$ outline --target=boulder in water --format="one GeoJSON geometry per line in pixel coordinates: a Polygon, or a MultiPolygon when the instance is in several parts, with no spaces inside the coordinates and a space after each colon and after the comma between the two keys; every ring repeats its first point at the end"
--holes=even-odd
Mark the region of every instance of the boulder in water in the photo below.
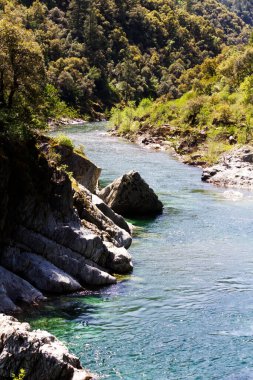
{"type": "Polygon", "coordinates": [[[142,178],[138,172],[132,171],[117,179],[98,193],[99,196],[112,210],[121,215],[128,217],[144,217],[154,216],[162,213],[163,205],[154,192],[142,178]]]}

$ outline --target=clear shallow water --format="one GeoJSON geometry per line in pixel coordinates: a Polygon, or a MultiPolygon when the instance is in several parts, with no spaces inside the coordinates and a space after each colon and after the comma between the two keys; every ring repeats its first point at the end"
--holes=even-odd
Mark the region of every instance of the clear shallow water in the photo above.
{"type": "Polygon", "coordinates": [[[152,152],[125,141],[110,137],[104,133],[104,127],[101,123],[65,130],[77,145],[84,144],[87,155],[103,169],[102,178],[103,183],[108,183],[122,174],[132,169],[138,170],[145,179],[155,190],[165,205],[164,214],[153,221],[134,221],[139,226],[131,250],[135,269],[132,275],[121,278],[119,284],[79,297],[55,298],[41,310],[29,316],[33,327],[47,329],[65,342],[70,349],[81,358],[83,365],[107,379],[142,380],[190,379],[201,380],[213,379],[236,380],[253,379],[253,194],[244,192],[238,200],[230,200],[225,191],[200,182],[201,170],[183,165],[163,152],[152,152]]]}

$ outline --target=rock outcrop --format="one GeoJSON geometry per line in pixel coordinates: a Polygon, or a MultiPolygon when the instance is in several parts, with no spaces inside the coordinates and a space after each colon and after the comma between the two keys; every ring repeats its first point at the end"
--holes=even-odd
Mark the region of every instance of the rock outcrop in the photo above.
{"type": "Polygon", "coordinates": [[[154,216],[162,213],[163,205],[154,192],[142,178],[138,172],[132,171],[116,180],[98,193],[98,196],[113,210],[117,213],[123,216],[130,217],[154,216]]]}
{"type": "MultiPolygon", "coordinates": [[[[0,215],[0,273],[4,273],[0,280],[0,312],[12,312],[19,311],[25,301],[16,294],[28,292],[26,283],[40,295],[35,301],[32,297],[29,304],[36,304],[44,299],[42,294],[56,294],[75,292],[86,286],[101,286],[113,284],[117,281],[113,273],[129,273],[133,268],[130,254],[126,250],[130,245],[132,240],[127,223],[105,205],[99,208],[96,204],[104,204],[99,199],[77,181],[71,180],[64,169],[58,168],[59,163],[53,161],[54,155],[49,153],[49,147],[54,144],[47,138],[41,138],[40,148],[36,148],[36,140],[31,139],[24,143],[5,141],[0,141],[0,200],[1,204],[0,215]]],[[[85,165],[85,158],[70,150],[66,154],[66,147],[60,155],[75,169],[76,178],[78,178],[78,171],[83,173],[83,184],[85,177],[90,188],[95,189],[100,171],[89,165],[92,170],[86,170],[87,166],[82,170],[79,166],[85,165]]]]}
{"type": "Polygon", "coordinates": [[[253,148],[250,146],[243,146],[243,147],[232,150],[222,156],[218,164],[208,168],[204,169],[202,176],[202,180],[206,182],[214,184],[219,186],[239,188],[252,189],[253,187],[253,148]]]}
{"type": "Polygon", "coordinates": [[[41,151],[47,156],[48,160],[57,160],[59,165],[65,166],[68,172],[71,172],[76,181],[93,193],[97,191],[98,182],[101,172],[101,168],[98,167],[85,156],[82,152],[78,153],[70,147],[58,144],[57,142],[49,137],[45,136],[40,136],[38,142],[40,151],[41,151]]]}
{"type": "MultiPolygon", "coordinates": [[[[132,240],[130,227],[121,215],[152,215],[162,212],[162,205],[153,191],[142,179],[138,173],[132,172],[124,176],[101,192],[105,202],[94,194],[101,170],[82,155],[78,155],[71,149],[56,145],[46,137],[40,137],[39,145],[34,137],[22,143],[7,140],[1,137],[0,142],[0,313],[10,314],[19,313],[24,305],[34,306],[45,300],[51,294],[63,294],[80,291],[86,286],[102,286],[116,283],[115,274],[129,273],[133,268],[131,256],[126,249],[130,247],[132,240]],[[73,173],[74,179],[67,174],[66,169],[73,173]]],[[[28,324],[20,323],[12,317],[0,314],[0,380],[10,380],[12,373],[18,373],[21,368],[25,369],[26,380],[85,380],[93,378],[81,366],[77,358],[69,354],[66,348],[53,336],[43,331],[31,331],[28,324]]]]}
{"type": "Polygon", "coordinates": [[[80,218],[84,221],[91,223],[97,234],[103,237],[103,240],[111,242],[118,247],[122,247],[129,248],[132,242],[131,236],[129,232],[129,228],[126,222],[123,223],[123,218],[114,213],[105,203],[96,196],[91,194],[89,191],[80,185],[76,188],[74,196],[74,204],[78,212],[80,218]],[[119,226],[120,224],[122,228],[119,226]]]}
{"type": "Polygon", "coordinates": [[[18,322],[15,318],[0,314],[0,376],[1,380],[10,380],[13,373],[18,374],[21,369],[25,369],[25,380],[91,380],[95,378],[92,375],[83,369],[78,358],[70,354],[64,345],[53,336],[47,332],[39,330],[31,331],[29,324],[18,322]]]}
{"type": "Polygon", "coordinates": [[[76,153],[67,147],[59,146],[55,147],[56,151],[61,157],[61,164],[66,165],[68,171],[72,173],[77,182],[78,182],[86,188],[93,193],[95,193],[97,189],[98,183],[99,178],[101,173],[101,168],[99,168],[85,156],[81,154],[76,153]]]}

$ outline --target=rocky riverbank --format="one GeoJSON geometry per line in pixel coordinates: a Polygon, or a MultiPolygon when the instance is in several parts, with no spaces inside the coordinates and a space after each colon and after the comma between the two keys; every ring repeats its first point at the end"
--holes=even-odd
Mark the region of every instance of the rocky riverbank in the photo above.
{"type": "Polygon", "coordinates": [[[194,166],[203,167],[207,166],[207,162],[204,155],[205,151],[203,150],[202,154],[196,151],[196,147],[198,146],[199,142],[205,140],[204,133],[190,138],[187,133],[182,136],[178,136],[179,132],[168,125],[165,125],[158,128],[151,129],[147,128],[142,128],[135,133],[131,133],[119,134],[117,130],[112,130],[110,133],[111,135],[125,138],[129,141],[133,142],[144,148],[145,148],[157,151],[166,151],[173,155],[180,161],[186,164],[194,166]]]}
{"type": "Polygon", "coordinates": [[[244,146],[236,149],[222,155],[218,164],[204,169],[202,176],[202,180],[209,183],[220,186],[238,188],[253,189],[253,147],[249,146],[244,146]]]}
{"type": "MultiPolygon", "coordinates": [[[[204,158],[204,154],[198,154],[193,152],[191,146],[186,146],[183,141],[181,141],[181,146],[176,149],[174,145],[166,139],[167,126],[156,129],[156,131],[151,133],[147,131],[143,132],[139,131],[134,134],[127,134],[123,137],[146,148],[158,151],[166,151],[175,156],[180,161],[189,165],[201,167],[203,171],[201,179],[205,182],[211,183],[218,186],[249,189],[253,189],[253,147],[248,145],[241,146],[239,145],[233,145],[234,141],[231,141],[231,150],[225,153],[220,155],[217,164],[210,166],[204,158]],[[181,148],[185,145],[183,152],[181,148]]],[[[112,131],[112,135],[118,135],[117,131],[112,131]]]]}
{"type": "MultiPolygon", "coordinates": [[[[60,145],[48,137],[36,137],[23,142],[15,142],[2,138],[0,142],[0,306],[0,313],[11,314],[21,312],[23,306],[30,307],[36,306],[45,301],[52,294],[64,294],[78,292],[86,288],[114,284],[116,280],[115,274],[125,274],[131,272],[133,268],[131,255],[127,251],[132,242],[131,228],[121,215],[117,214],[109,201],[104,202],[98,195],[97,186],[101,169],[91,162],[85,156],[74,151],[71,147],[60,145]]],[[[111,196],[117,199],[122,190],[126,191],[131,201],[138,196],[134,211],[131,203],[131,214],[142,215],[142,205],[138,207],[138,203],[142,203],[140,196],[144,194],[147,203],[151,202],[151,211],[153,215],[162,212],[162,205],[154,193],[137,173],[132,177],[130,173],[115,182],[123,185],[117,187],[111,186],[111,196]]],[[[5,356],[7,340],[2,339],[2,349],[0,346],[0,378],[9,379],[11,375],[11,365],[6,367],[5,356]]],[[[45,379],[73,379],[68,375],[62,377],[56,376],[45,379]]],[[[10,336],[16,350],[15,328],[10,336]]],[[[26,379],[34,380],[45,378],[31,374],[26,379]]],[[[12,320],[2,317],[5,326],[12,320]]],[[[26,370],[30,368],[28,363],[26,370]]]]}

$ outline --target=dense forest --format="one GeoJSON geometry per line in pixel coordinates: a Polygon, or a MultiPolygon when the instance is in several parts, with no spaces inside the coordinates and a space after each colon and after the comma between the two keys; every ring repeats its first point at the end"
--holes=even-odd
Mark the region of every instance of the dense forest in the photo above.
{"type": "Polygon", "coordinates": [[[234,12],[245,22],[251,25],[253,25],[253,5],[252,0],[221,0],[221,2],[231,9],[234,12]]]}
{"type": "Polygon", "coordinates": [[[236,47],[226,47],[221,54],[214,58],[208,58],[201,64],[184,72],[179,79],[179,89],[183,94],[180,98],[173,100],[163,97],[154,102],[148,99],[143,99],[137,108],[130,104],[123,111],[115,107],[111,120],[112,125],[117,128],[119,133],[133,135],[142,131],[148,132],[154,135],[161,133],[164,138],[170,143],[179,154],[184,156],[185,161],[191,163],[214,163],[222,152],[232,148],[235,143],[243,144],[252,142],[253,136],[252,124],[253,120],[253,46],[250,44],[236,47]]]}
{"type": "Polygon", "coordinates": [[[0,42],[1,46],[0,65],[0,117],[2,125],[21,125],[24,119],[24,126],[43,126],[48,117],[66,114],[78,114],[99,118],[115,104],[126,104],[130,101],[140,102],[144,98],[156,98],[165,95],[172,99],[180,96],[179,79],[185,71],[201,63],[208,57],[214,57],[220,54],[224,45],[234,45],[244,43],[248,40],[250,31],[248,26],[225,6],[215,0],[198,1],[154,0],[110,0],[32,1],[28,0],[16,1],[0,0],[0,42]]]}

